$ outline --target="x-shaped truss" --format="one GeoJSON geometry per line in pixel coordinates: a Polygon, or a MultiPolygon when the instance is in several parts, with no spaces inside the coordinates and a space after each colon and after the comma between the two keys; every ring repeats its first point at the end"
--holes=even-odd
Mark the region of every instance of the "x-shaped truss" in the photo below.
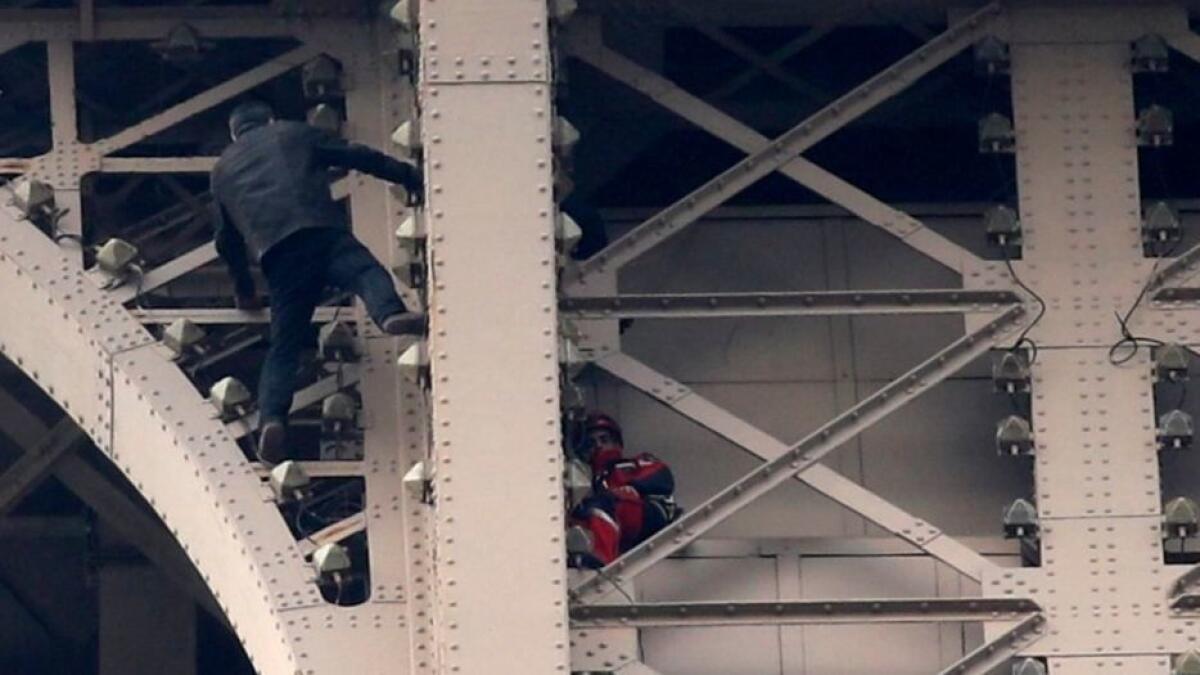
{"type": "MultiPolygon", "coordinates": [[[[743,161],[643,223],[565,275],[566,297],[559,306],[564,316],[593,320],[639,317],[775,316],[933,312],[995,312],[1000,316],[952,344],[894,382],[793,445],[783,443],[634,358],[619,352],[598,359],[596,365],[765,462],[596,575],[586,576],[571,589],[578,613],[607,593],[607,583],[622,583],[676,552],[772,488],[789,479],[797,479],[973,579],[981,580],[994,563],[922,520],[819,463],[822,457],[980,356],[1021,325],[1025,312],[1021,297],[1011,292],[939,291],[707,294],[597,297],[588,294],[592,284],[678,232],[766,174],[777,170],[961,275],[985,262],[912,218],[802,158],[799,154],[902,90],[982,37],[999,15],[999,8],[989,5],[773,141],[762,136],[660,76],[603,46],[595,26],[576,26],[565,38],[569,52],[748,154],[743,161]]],[[[967,656],[945,672],[984,672],[1034,638],[1043,620],[1036,613],[993,642],[967,656]]],[[[721,614],[722,608],[696,605],[665,611],[687,614],[690,623],[699,615],[721,614]]],[[[787,612],[778,605],[749,609],[755,621],[769,620],[772,613],[787,612]]],[[[647,618],[635,606],[623,624],[630,627],[647,618]]],[[[847,603],[834,603],[828,611],[855,613],[847,603]]],[[[806,605],[795,610],[801,614],[813,608],[806,605]]]]}

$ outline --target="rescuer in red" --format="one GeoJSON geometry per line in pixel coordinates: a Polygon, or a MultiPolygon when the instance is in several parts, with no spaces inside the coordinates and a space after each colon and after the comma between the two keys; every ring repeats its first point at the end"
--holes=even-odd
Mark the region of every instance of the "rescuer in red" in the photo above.
{"type": "Polygon", "coordinates": [[[620,555],[656,533],[677,517],[679,510],[673,499],[674,481],[670,467],[649,453],[642,453],[630,458],[624,456],[623,437],[620,426],[609,416],[599,412],[588,416],[585,423],[586,440],[577,454],[590,465],[593,477],[591,494],[580,502],[571,512],[572,527],[568,530],[567,545],[571,565],[577,567],[600,568],[610,563],[620,555]]]}

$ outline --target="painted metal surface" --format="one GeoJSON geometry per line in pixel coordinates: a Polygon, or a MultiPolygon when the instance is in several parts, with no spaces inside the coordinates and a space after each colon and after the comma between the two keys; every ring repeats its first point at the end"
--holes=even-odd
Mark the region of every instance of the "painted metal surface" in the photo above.
{"type": "Polygon", "coordinates": [[[421,83],[422,135],[427,166],[430,273],[429,295],[435,518],[437,664],[441,672],[486,672],[500,667],[547,674],[569,670],[563,539],[562,452],[559,425],[559,389],[553,176],[551,80],[546,61],[549,33],[547,5],[539,0],[444,2],[439,0],[421,5],[423,79],[421,83]],[[504,72],[511,57],[513,77],[504,72]]]}
{"type": "Polygon", "coordinates": [[[0,216],[5,218],[0,265],[8,311],[36,320],[42,331],[5,330],[3,352],[22,367],[38,373],[37,379],[145,495],[184,545],[234,624],[239,625],[260,670],[289,673],[299,665],[289,646],[294,636],[271,618],[279,611],[311,603],[316,589],[308,583],[291,538],[275,511],[265,502],[257,479],[251,475],[241,453],[214,418],[210,408],[175,367],[153,351],[153,340],[118,306],[110,302],[53,243],[7,208],[0,216]],[[230,559],[244,559],[243,564],[229,565],[230,559]]]}
{"type": "MultiPolygon", "coordinates": [[[[1041,567],[1005,571],[984,581],[985,595],[1020,592],[1045,604],[1047,635],[1022,654],[1050,656],[1051,672],[1107,672],[1103,654],[1134,658],[1121,672],[1166,672],[1164,655],[1187,648],[1181,633],[1168,616],[1166,590],[1172,576],[1163,564],[1158,461],[1149,356],[1142,352],[1120,367],[1110,362],[1107,347],[1122,337],[1112,311],[1128,309],[1148,281],[1155,260],[1141,257],[1137,145],[1131,135],[1134,113],[1133,86],[1127,62],[1128,42],[1146,28],[1122,9],[1080,11],[1031,9],[1011,13],[1014,112],[1018,136],[1018,171],[1022,219],[1027,225],[1023,260],[1014,264],[1024,280],[1047,299],[1047,316],[1030,336],[1044,347],[1034,367],[1033,423],[1037,434],[1036,497],[1041,523],[1041,567]]],[[[1130,325],[1137,332],[1145,316],[1130,325]]],[[[1140,19],[1164,18],[1151,12],[1140,19]]]]}

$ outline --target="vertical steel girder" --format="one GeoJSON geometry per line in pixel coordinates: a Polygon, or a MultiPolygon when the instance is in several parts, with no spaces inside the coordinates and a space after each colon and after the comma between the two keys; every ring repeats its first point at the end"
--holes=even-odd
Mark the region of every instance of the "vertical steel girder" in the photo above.
{"type": "MultiPolygon", "coordinates": [[[[432,622],[434,568],[433,549],[429,542],[432,514],[420,491],[404,485],[403,477],[415,463],[428,460],[429,412],[425,392],[393,366],[406,344],[378,332],[359,302],[356,314],[364,361],[358,368],[358,389],[362,403],[365,495],[365,510],[360,516],[368,534],[373,598],[402,604],[403,630],[393,634],[392,661],[388,666],[416,675],[435,672],[437,655],[432,622]]],[[[414,115],[416,92],[390,59],[379,56],[395,51],[396,29],[389,23],[378,23],[343,64],[354,85],[346,95],[347,126],[354,138],[375,147],[390,149],[390,135],[400,123],[414,115]]],[[[334,195],[348,194],[355,235],[387,266],[394,269],[397,263],[396,229],[409,209],[384,183],[352,175],[333,184],[334,195]]]]}
{"type": "MultiPolygon", "coordinates": [[[[1020,654],[1048,658],[1051,673],[1104,673],[1105,660],[1122,672],[1168,672],[1166,655],[1188,649],[1185,627],[1170,616],[1165,595],[1169,568],[1163,566],[1162,501],[1150,356],[1140,350],[1121,365],[1106,358],[1107,346],[1122,338],[1123,328],[1113,317],[1113,310],[1129,308],[1152,275],[1173,277],[1181,265],[1175,262],[1158,274],[1158,263],[1142,255],[1134,85],[1129,66],[1129,43],[1145,34],[1186,30],[1188,16],[1181,6],[1015,6],[1008,17],[1020,208],[1025,222],[1023,257],[1013,265],[1025,283],[1045,298],[1048,312],[1030,337],[1045,348],[1032,367],[1032,425],[1037,429],[1036,500],[1039,522],[1040,566],[990,573],[982,586],[986,595],[1025,594],[1041,603],[1050,622],[1045,636],[1020,654]]],[[[1148,330],[1131,321],[1129,330],[1147,336],[1148,330]]]]}
{"type": "MultiPolygon", "coordinates": [[[[620,238],[573,270],[570,288],[578,287],[592,276],[607,268],[618,268],[693,222],[737,193],[773,171],[799,162],[810,175],[817,168],[796,156],[883,102],[971,45],[986,32],[1000,12],[998,5],[990,4],[804,121],[773,141],[768,141],[749,130],[737,130],[746,143],[735,143],[750,153],[745,159],[620,238]]],[[[920,226],[906,216],[898,223],[895,210],[870,200],[868,222],[885,223],[888,229],[902,231],[902,237],[912,234],[920,226]]],[[[820,194],[832,192],[852,201],[862,201],[867,197],[857,189],[821,171],[815,182],[824,183],[827,190],[816,189],[820,194]]],[[[575,49],[576,54],[587,59],[590,52],[601,54],[606,60],[589,59],[601,67],[605,60],[628,72],[641,70],[596,43],[587,48],[575,49]]],[[[678,88],[660,81],[653,88],[655,100],[666,95],[682,98],[678,88]]],[[[711,108],[696,99],[692,99],[684,106],[693,110],[711,108]]],[[[719,118],[710,110],[703,110],[708,119],[718,119],[722,126],[729,127],[730,120],[719,118]]],[[[951,269],[961,273],[961,260],[956,260],[951,269]]],[[[646,78],[646,73],[640,72],[633,79],[646,78]]]]}
{"type": "Polygon", "coordinates": [[[680,549],[779,484],[808,470],[832,451],[986,352],[1007,334],[1017,328],[1026,312],[1025,307],[1015,307],[977,331],[961,338],[807,437],[789,447],[786,451],[747,474],[652,537],[629,551],[599,573],[589,575],[573,587],[570,595],[577,600],[591,600],[604,591],[611,579],[631,578],[680,549]]]}
{"type": "MultiPolygon", "coordinates": [[[[822,464],[817,463],[802,472],[795,473],[795,478],[829,498],[889,531],[974,580],[982,581],[985,570],[994,570],[995,564],[927,522],[907,512],[822,464]]],[[[615,353],[598,360],[595,365],[668,406],[680,414],[766,461],[771,461],[788,454],[789,446],[709,401],[692,390],[670,379],[623,353],[615,353]]]]}
{"type": "Polygon", "coordinates": [[[553,112],[547,3],[541,0],[457,0],[421,3],[422,136],[428,170],[429,296],[435,510],[437,631],[441,672],[481,673],[496,669],[499,657],[532,674],[570,670],[566,610],[556,282],[555,217],[552,138],[553,112]]]}

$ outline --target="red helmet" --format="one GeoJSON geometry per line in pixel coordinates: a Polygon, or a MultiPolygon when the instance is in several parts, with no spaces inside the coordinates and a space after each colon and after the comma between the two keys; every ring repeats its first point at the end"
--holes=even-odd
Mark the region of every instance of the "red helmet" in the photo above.
{"type": "Polygon", "coordinates": [[[588,415],[585,421],[585,433],[589,433],[594,430],[599,429],[609,430],[615,437],[618,443],[623,445],[623,437],[621,429],[619,425],[613,418],[608,415],[603,413],[596,412],[588,415]]]}

